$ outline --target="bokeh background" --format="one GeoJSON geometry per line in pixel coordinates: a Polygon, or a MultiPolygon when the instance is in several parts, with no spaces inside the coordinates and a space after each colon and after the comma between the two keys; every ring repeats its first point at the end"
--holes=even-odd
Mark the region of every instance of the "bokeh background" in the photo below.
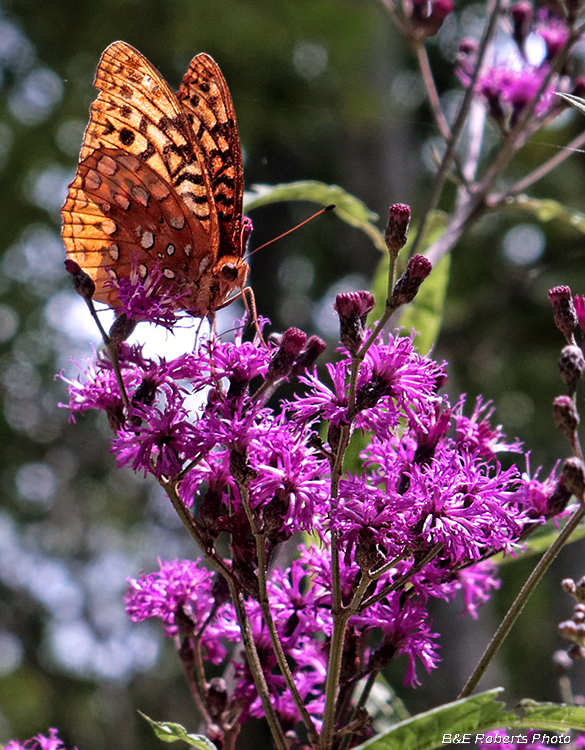
{"type": "MultiPolygon", "coordinates": [[[[93,91],[92,79],[101,51],[117,38],[135,45],[176,88],[193,54],[205,50],[219,62],[232,91],[244,150],[246,185],[312,179],[339,184],[384,217],[389,203],[406,202],[420,215],[431,179],[437,135],[411,53],[378,0],[87,0],[0,0],[0,491],[0,743],[57,727],[66,744],[88,750],[160,748],[138,712],[199,727],[173,648],[155,626],[129,624],[122,605],[126,577],[157,568],[157,560],[197,554],[154,484],[117,469],[108,448],[107,420],[87,414],[73,426],[59,403],[67,399],[64,383],[54,373],[76,374],[71,360],[87,358],[99,340],[64,271],[59,210],[74,172],[93,91]]],[[[585,292],[585,242],[581,233],[558,222],[540,224],[530,214],[513,211],[480,223],[454,251],[448,298],[436,357],[449,359],[450,392],[492,398],[507,434],[520,436],[531,450],[530,464],[546,475],[569,450],[552,426],[551,401],[562,389],[556,366],[562,339],[552,322],[546,291],[555,284],[570,284],[574,292],[585,292]]],[[[334,342],[336,323],[330,306],[337,291],[368,287],[381,257],[366,236],[328,214],[253,257],[251,278],[259,309],[279,331],[292,324],[334,342]]],[[[515,628],[483,687],[505,684],[512,698],[560,699],[550,657],[562,644],[554,624],[570,615],[571,600],[559,591],[560,578],[585,574],[582,545],[567,549],[515,628]]],[[[455,698],[501,615],[535,562],[528,559],[505,568],[502,588],[476,622],[460,617],[461,602],[436,607],[436,627],[442,634],[444,664],[415,691],[401,688],[402,664],[387,676],[410,710],[417,711],[455,698]]],[[[462,93],[452,70],[459,37],[476,31],[482,6],[463,2],[458,20],[450,19],[429,46],[444,104],[449,111],[462,93]]],[[[518,177],[554,154],[584,126],[580,116],[567,113],[557,125],[537,134],[512,166],[518,177]]],[[[531,192],[582,210],[585,200],[583,154],[576,154],[531,192]]],[[[296,202],[255,210],[253,246],[272,238],[309,214],[313,206],[296,202]]],[[[150,333],[152,348],[164,352],[185,344],[150,333]]],[[[256,727],[240,740],[243,748],[257,742],[256,727]]],[[[574,675],[576,691],[585,690],[582,669],[574,675]]]]}

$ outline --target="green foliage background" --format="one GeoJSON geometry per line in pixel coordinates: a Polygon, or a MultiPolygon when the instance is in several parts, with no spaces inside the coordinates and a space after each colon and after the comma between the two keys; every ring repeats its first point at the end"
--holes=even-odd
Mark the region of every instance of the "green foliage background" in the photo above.
{"type": "MultiPolygon", "coordinates": [[[[3,403],[0,425],[0,742],[59,727],[66,744],[89,750],[154,748],[161,746],[136,711],[199,729],[172,647],[154,627],[127,624],[121,602],[126,577],[156,568],[156,559],[195,554],[155,487],[117,468],[108,450],[106,421],[89,414],[72,426],[57,402],[66,400],[64,384],[52,377],[62,366],[75,373],[68,360],[91,355],[89,325],[82,307],[75,315],[59,239],[59,209],[73,173],[93,91],[91,83],[100,53],[118,38],[137,46],[175,87],[194,53],[205,50],[218,60],[232,90],[244,150],[246,186],[312,179],[340,185],[383,217],[392,202],[411,203],[415,222],[432,176],[430,153],[437,134],[413,70],[414,61],[381,3],[371,0],[99,0],[4,0],[0,5],[0,375],[3,403]]],[[[509,435],[519,435],[531,450],[531,467],[548,472],[569,449],[551,426],[551,399],[562,391],[555,364],[562,341],[551,320],[546,289],[563,282],[584,293],[583,234],[558,218],[541,224],[529,205],[483,221],[453,253],[443,326],[434,354],[450,361],[450,393],[491,398],[509,435]],[[531,263],[514,263],[504,251],[506,234],[520,222],[542,233],[543,253],[531,263]]],[[[322,336],[334,336],[335,324],[330,305],[337,291],[369,287],[382,255],[364,233],[329,214],[253,257],[252,280],[260,313],[270,318],[276,331],[292,324],[322,336]]],[[[578,548],[568,550],[515,629],[496,669],[485,679],[484,688],[504,683],[511,698],[559,699],[550,657],[561,644],[554,624],[569,615],[571,604],[558,588],[559,578],[584,574],[578,548]]],[[[411,710],[421,710],[454,698],[532,561],[506,566],[503,589],[475,623],[459,617],[460,603],[437,607],[436,626],[443,634],[445,664],[416,691],[401,688],[402,664],[386,675],[411,710]]],[[[584,182],[583,155],[577,153],[532,193],[583,210],[584,182]]],[[[538,134],[512,166],[518,177],[562,148],[584,123],[573,114],[559,127],[538,134]]],[[[258,207],[253,212],[255,247],[309,215],[311,205],[295,202],[258,207]]],[[[446,103],[460,91],[451,68],[461,27],[450,21],[430,47],[446,103]]],[[[264,728],[252,725],[240,740],[242,749],[258,742],[264,728]]],[[[576,674],[576,689],[583,688],[583,674],[576,674]]],[[[478,10],[469,4],[467,20],[478,10]]]]}

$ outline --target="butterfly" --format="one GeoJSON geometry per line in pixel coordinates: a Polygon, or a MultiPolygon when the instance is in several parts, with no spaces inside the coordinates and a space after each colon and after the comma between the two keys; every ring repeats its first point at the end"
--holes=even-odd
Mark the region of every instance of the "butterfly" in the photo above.
{"type": "Polygon", "coordinates": [[[77,171],[62,209],[63,225],[62,233],[68,257],[95,281],[94,299],[117,309],[122,305],[115,280],[131,278],[131,273],[146,281],[158,268],[164,284],[177,295],[176,308],[198,317],[211,317],[238,290],[243,290],[250,267],[243,258],[252,224],[242,211],[243,177],[241,148],[231,95],[219,67],[208,54],[194,56],[176,94],[142,54],[121,40],[110,45],[101,56],[94,83],[99,93],[90,110],[90,120],[84,135],[77,171]]]}

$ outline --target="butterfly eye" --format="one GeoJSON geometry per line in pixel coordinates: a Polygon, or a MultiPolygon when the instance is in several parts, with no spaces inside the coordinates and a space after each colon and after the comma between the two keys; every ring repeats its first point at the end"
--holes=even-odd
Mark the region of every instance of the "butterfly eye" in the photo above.
{"type": "Polygon", "coordinates": [[[222,277],[225,281],[232,282],[236,280],[238,276],[238,270],[233,263],[226,263],[221,269],[220,273],[222,277]]]}

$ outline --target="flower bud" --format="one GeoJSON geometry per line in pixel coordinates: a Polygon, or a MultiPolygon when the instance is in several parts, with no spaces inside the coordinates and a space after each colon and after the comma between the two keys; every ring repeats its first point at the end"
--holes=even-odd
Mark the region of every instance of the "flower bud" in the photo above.
{"type": "Polygon", "coordinates": [[[573,666],[573,662],[565,650],[558,650],[553,655],[553,669],[556,676],[559,677],[566,676],[573,666]]]}
{"type": "Polygon", "coordinates": [[[564,591],[572,595],[576,594],[577,586],[574,580],[570,578],[566,578],[561,581],[561,586],[564,591]]]}
{"type": "Polygon", "coordinates": [[[291,372],[292,375],[297,375],[301,374],[314,365],[316,361],[326,348],[326,343],[318,337],[313,335],[309,337],[304,348],[296,360],[291,372]]]}
{"type": "Polygon", "coordinates": [[[118,345],[127,339],[133,332],[137,325],[137,321],[127,317],[126,313],[121,313],[115,320],[110,329],[109,334],[110,339],[113,344],[118,345]]]}
{"type": "Polygon", "coordinates": [[[385,232],[385,241],[391,255],[397,256],[400,251],[407,241],[411,211],[408,205],[398,203],[392,205],[389,210],[387,226],[385,232]]]}
{"type": "Polygon", "coordinates": [[[215,720],[219,720],[226,709],[228,701],[228,694],[226,682],[223,678],[215,677],[210,680],[207,691],[206,700],[206,706],[211,718],[215,720]]]}
{"type": "Polygon", "coordinates": [[[282,333],[280,340],[279,347],[273,354],[266,376],[266,381],[271,383],[288,375],[296,359],[303,349],[307,340],[306,334],[298,328],[290,328],[282,333]]]}
{"type": "Polygon", "coordinates": [[[79,265],[70,259],[67,259],[63,262],[67,271],[72,277],[73,287],[75,292],[87,301],[88,300],[92,299],[95,292],[95,283],[85,271],[83,271],[79,265]]]}
{"type": "Polygon", "coordinates": [[[359,350],[363,340],[365,323],[368,313],[375,307],[375,300],[372,294],[366,291],[354,291],[356,292],[342,293],[337,295],[334,307],[339,316],[340,322],[340,341],[353,355],[359,350]]]}
{"type": "Polygon", "coordinates": [[[570,339],[572,334],[578,323],[578,318],[572,298],[571,291],[568,286],[558,286],[549,290],[548,294],[553,308],[554,321],[558,329],[564,334],[567,339],[570,339]]]}
{"type": "Polygon", "coordinates": [[[465,38],[460,41],[456,61],[455,71],[458,77],[464,86],[468,87],[475,72],[477,64],[479,48],[479,44],[476,40],[469,38],[465,38]]]}
{"type": "MultiPolygon", "coordinates": [[[[567,652],[571,659],[575,661],[585,659],[585,648],[582,646],[580,646],[576,643],[572,643],[567,652]]],[[[559,624],[559,632],[561,627],[559,624]]]]}
{"type": "Polygon", "coordinates": [[[562,469],[562,477],[566,488],[580,500],[585,496],[585,463],[576,457],[570,457],[565,460],[562,469]]]}
{"type": "Polygon", "coordinates": [[[416,295],[421,284],[430,273],[432,269],[432,264],[427,258],[421,255],[414,255],[409,260],[406,270],[397,281],[394,286],[392,297],[392,306],[396,308],[412,301],[416,295]]]}
{"type": "Polygon", "coordinates": [[[570,396],[563,395],[554,399],[553,404],[553,416],[556,428],[564,434],[571,440],[578,427],[580,420],[579,414],[573,401],[570,396]]]}
{"type": "Polygon", "coordinates": [[[573,395],[576,389],[577,385],[585,370],[585,359],[580,348],[574,345],[568,345],[563,348],[561,352],[561,357],[559,363],[559,368],[561,376],[567,387],[569,395],[573,395]]]}
{"type": "Polygon", "coordinates": [[[533,14],[532,4],[527,0],[521,0],[511,8],[511,13],[513,24],[513,37],[519,48],[522,50],[525,42],[531,30],[533,14]]]}
{"type": "Polygon", "coordinates": [[[546,505],[545,518],[548,519],[555,517],[565,510],[570,500],[572,493],[565,485],[562,478],[557,481],[555,488],[551,494],[547,499],[546,505]]]}

